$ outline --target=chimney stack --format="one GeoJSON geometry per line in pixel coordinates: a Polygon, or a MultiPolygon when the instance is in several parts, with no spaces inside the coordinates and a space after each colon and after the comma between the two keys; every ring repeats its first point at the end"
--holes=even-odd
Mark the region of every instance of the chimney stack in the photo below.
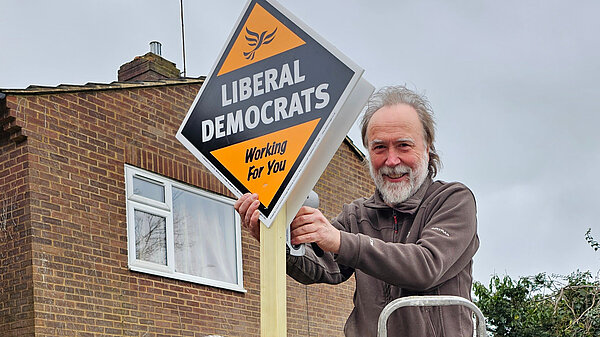
{"type": "Polygon", "coordinates": [[[175,64],[161,57],[161,44],[157,41],[152,41],[150,44],[150,52],[149,52],[142,56],[135,57],[133,61],[123,64],[118,71],[118,81],[121,82],[143,81],[147,81],[180,78],[180,70],[176,68],[175,64]]]}

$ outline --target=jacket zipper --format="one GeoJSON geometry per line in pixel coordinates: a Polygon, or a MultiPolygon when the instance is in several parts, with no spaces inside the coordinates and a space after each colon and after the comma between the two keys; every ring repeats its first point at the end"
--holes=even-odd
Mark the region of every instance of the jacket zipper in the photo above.
{"type": "MultiPolygon", "coordinates": [[[[386,303],[390,303],[393,299],[391,295],[391,285],[387,283],[385,283],[384,288],[384,298],[385,296],[386,303]]],[[[398,224],[396,212],[397,211],[393,210],[393,214],[394,228],[393,242],[396,242],[397,240],[398,228],[398,224]]]]}
{"type": "Polygon", "coordinates": [[[395,210],[393,210],[394,229],[394,242],[396,242],[396,238],[398,233],[398,225],[397,216],[395,210]]]}

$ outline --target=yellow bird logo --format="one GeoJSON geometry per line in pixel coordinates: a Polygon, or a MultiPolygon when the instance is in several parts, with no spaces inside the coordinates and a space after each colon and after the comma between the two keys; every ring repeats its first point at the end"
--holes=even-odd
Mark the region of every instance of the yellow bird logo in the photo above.
{"type": "Polygon", "coordinates": [[[246,33],[245,38],[249,46],[254,48],[247,52],[243,52],[243,54],[246,59],[253,60],[256,52],[262,45],[268,44],[274,40],[277,29],[276,27],[273,32],[267,34],[266,30],[259,34],[250,30],[246,26],[246,33]]]}

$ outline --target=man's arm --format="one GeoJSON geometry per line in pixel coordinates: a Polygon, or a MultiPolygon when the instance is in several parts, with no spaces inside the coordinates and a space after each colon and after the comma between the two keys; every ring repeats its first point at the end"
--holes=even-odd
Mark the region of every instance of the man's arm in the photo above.
{"type": "Polygon", "coordinates": [[[318,257],[311,247],[307,245],[305,256],[300,257],[288,256],[287,261],[287,273],[297,281],[305,284],[318,283],[322,283],[337,284],[345,281],[353,274],[354,269],[335,263],[334,255],[339,249],[340,232],[343,228],[338,229],[331,224],[318,209],[304,206],[300,210],[294,219],[291,224],[291,240],[293,244],[312,243],[316,243],[325,253],[318,257]]]}

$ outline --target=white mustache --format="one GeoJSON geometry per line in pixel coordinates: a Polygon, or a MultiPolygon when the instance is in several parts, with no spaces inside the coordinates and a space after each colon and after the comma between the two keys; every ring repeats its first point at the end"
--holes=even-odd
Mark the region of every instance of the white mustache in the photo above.
{"type": "Polygon", "coordinates": [[[391,167],[387,166],[383,166],[379,169],[379,173],[382,175],[396,175],[409,174],[409,176],[412,172],[412,170],[410,167],[403,165],[396,165],[398,166],[391,167]]]}

